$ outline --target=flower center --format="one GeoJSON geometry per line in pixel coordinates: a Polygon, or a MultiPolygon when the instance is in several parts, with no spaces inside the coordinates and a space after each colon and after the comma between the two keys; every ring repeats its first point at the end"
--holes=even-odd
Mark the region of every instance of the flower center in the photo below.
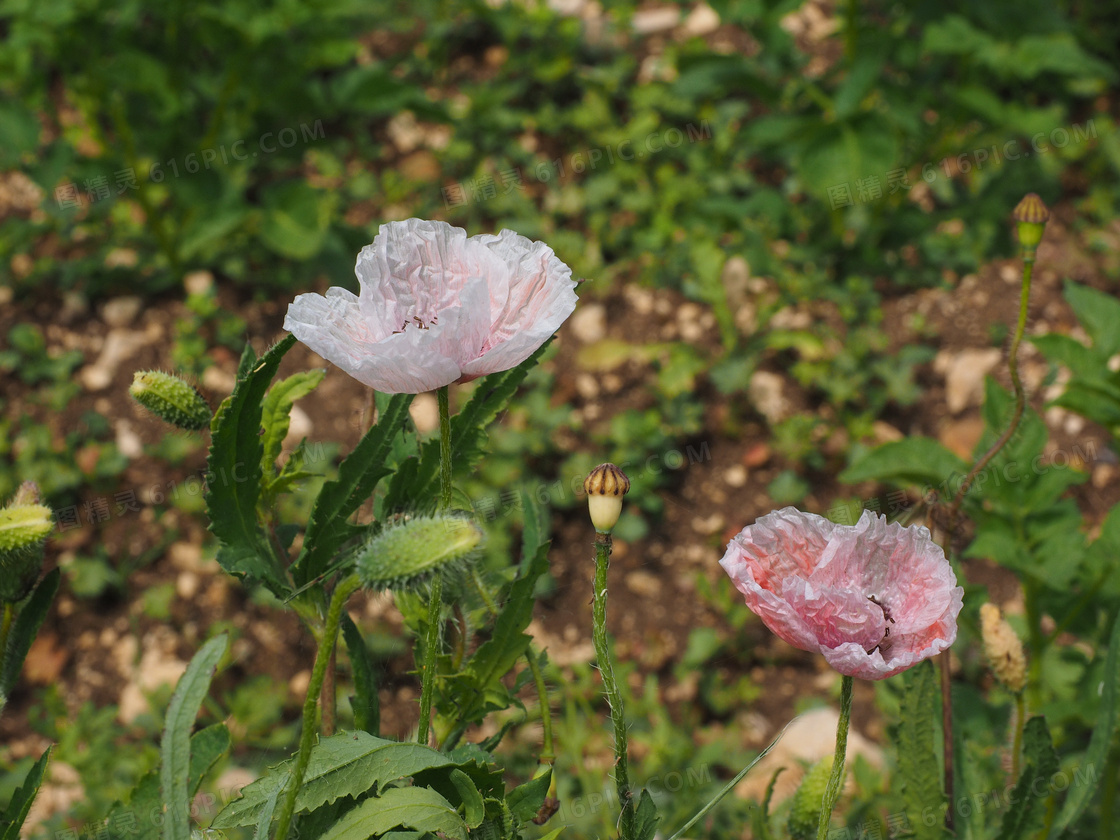
{"type": "MultiPolygon", "coordinates": [[[[884,624],[884,634],[881,640],[867,652],[870,656],[877,648],[881,653],[885,654],[890,646],[890,628],[888,624],[884,624]]],[[[867,595],[868,600],[882,611],[885,621],[890,624],[894,624],[895,622],[887,606],[880,601],[875,595],[867,595]]]]}
{"type": "Polygon", "coordinates": [[[427,330],[438,324],[438,313],[426,321],[420,315],[414,315],[409,319],[404,320],[399,329],[393,331],[393,334],[399,334],[405,332],[408,327],[412,326],[417,329],[423,330],[427,330]]]}

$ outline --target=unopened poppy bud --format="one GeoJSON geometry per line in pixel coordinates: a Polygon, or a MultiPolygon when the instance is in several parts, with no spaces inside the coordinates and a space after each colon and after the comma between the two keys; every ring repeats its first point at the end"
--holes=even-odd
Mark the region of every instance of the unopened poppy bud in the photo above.
{"type": "Polygon", "coordinates": [[[1017,224],[1018,238],[1023,249],[1032,255],[1041,241],[1046,223],[1051,215],[1038,194],[1030,193],[1023,198],[1016,207],[1013,213],[1013,217],[1017,224]]]}
{"type": "Polygon", "coordinates": [[[356,556],[356,571],[364,586],[370,590],[413,591],[424,584],[437,571],[453,572],[466,566],[478,557],[484,534],[472,520],[456,514],[438,513],[434,515],[403,518],[398,522],[386,525],[356,556]]]}
{"type": "Polygon", "coordinates": [[[210,425],[212,414],[210,407],[198,390],[182,379],[160,371],[137,371],[129,391],[130,395],[143,406],[165,421],[181,429],[189,431],[198,431],[210,425]]]}
{"type": "Polygon", "coordinates": [[[24,482],[10,506],[0,509],[0,602],[15,603],[23,599],[28,593],[38,577],[43,562],[43,543],[54,527],[50,508],[38,503],[38,487],[30,482],[24,482]]]}
{"type": "Polygon", "coordinates": [[[593,469],[584,482],[584,489],[588,496],[589,512],[596,531],[601,534],[608,534],[613,530],[620,516],[623,498],[630,488],[630,482],[626,475],[614,464],[604,463],[593,469]]]}
{"type": "Polygon", "coordinates": [[[999,608],[987,602],[980,607],[981,634],[986,655],[993,673],[1010,691],[1018,693],[1024,688],[1026,681],[1026,660],[1021,641],[1005,619],[1001,616],[999,608]]]}

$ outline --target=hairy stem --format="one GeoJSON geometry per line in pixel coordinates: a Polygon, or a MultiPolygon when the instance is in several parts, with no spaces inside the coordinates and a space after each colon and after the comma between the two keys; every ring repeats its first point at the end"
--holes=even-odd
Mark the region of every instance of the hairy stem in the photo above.
{"type": "MultiPolygon", "coordinates": [[[[418,743],[426,744],[428,740],[436,670],[442,625],[442,597],[443,579],[442,570],[437,570],[433,577],[429,599],[428,622],[421,678],[420,716],[417,738],[418,743]]],[[[447,509],[451,507],[452,493],[452,476],[450,415],[448,385],[437,390],[440,431],[440,509],[447,509]]]]}
{"type": "Polygon", "coordinates": [[[322,638],[316,657],[303,709],[303,720],[299,750],[290,783],[285,792],[274,840],[285,840],[294,814],[295,803],[309,760],[316,733],[315,719],[317,706],[328,664],[334,652],[342,611],[346,601],[361,585],[356,575],[352,575],[339,582],[336,587],[330,602],[322,638]]]}
{"type": "Polygon", "coordinates": [[[830,775],[822,801],[822,806],[818,828],[817,840],[827,840],[832,812],[839,795],[843,779],[852,699],[854,678],[845,674],[842,678],[841,693],[841,707],[837,730],[835,754],[830,775]]]}
{"type": "Polygon", "coordinates": [[[615,778],[618,798],[621,808],[621,840],[633,840],[634,810],[631,798],[628,770],[628,744],[622,697],[614,675],[606,624],[607,576],[612,542],[610,534],[597,534],[595,542],[596,554],[596,564],[593,599],[593,639],[596,656],[605,692],[610,708],[614,734],[615,758],[615,778]]]}
{"type": "Polygon", "coordinates": [[[1028,312],[1028,304],[1034,260],[1033,256],[1024,258],[1019,315],[1009,352],[1008,366],[1014,392],[1015,404],[1009,425],[984,455],[977,460],[961,484],[949,508],[949,522],[954,523],[964,499],[977,475],[982,471],[1008,442],[1016,431],[1021,421],[1025,407],[1025,395],[1018,368],[1018,352],[1025,329],[1028,312]]]}

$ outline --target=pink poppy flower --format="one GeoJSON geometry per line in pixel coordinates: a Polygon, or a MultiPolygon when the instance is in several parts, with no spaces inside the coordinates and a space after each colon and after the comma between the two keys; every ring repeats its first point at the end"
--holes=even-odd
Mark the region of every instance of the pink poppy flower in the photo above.
{"type": "Polygon", "coordinates": [[[788,507],[762,517],[733,538],[721,563],[750,607],[777,636],[803,650],[820,652],[839,673],[872,680],[890,677],[948,648],[956,638],[956,620],[962,606],[963,592],[944,553],[924,527],[903,527],[867,510],[855,526],[836,525],[823,517],[788,507]]]}
{"type": "Polygon", "coordinates": [[[542,345],[573,311],[577,300],[570,268],[560,261],[549,247],[508,230],[468,238],[465,231],[443,222],[413,219],[382,225],[374,241],[359,253],[356,265],[360,295],[334,286],[325,295],[301,294],[289,306],[284,327],[313,350],[368,386],[387,393],[419,393],[517,366],[542,345]]]}

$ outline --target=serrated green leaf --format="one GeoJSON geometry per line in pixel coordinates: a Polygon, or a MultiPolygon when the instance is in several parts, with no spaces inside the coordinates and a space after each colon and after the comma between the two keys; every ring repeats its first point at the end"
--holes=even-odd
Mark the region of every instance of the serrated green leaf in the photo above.
{"type": "Polygon", "coordinates": [[[271,826],[280,797],[291,781],[291,765],[289,768],[278,777],[278,782],[263,803],[256,816],[256,822],[253,835],[253,840],[268,840],[271,833],[271,826]]]}
{"type": "Polygon", "coordinates": [[[223,634],[208,641],[192,659],[186,671],[177,684],[167,711],[161,747],[160,783],[165,813],[163,840],[191,840],[190,821],[191,730],[218,664],[227,649],[229,637],[223,634]]]}
{"type": "Polygon", "coordinates": [[[290,413],[295,401],[311,393],[322,381],[326,373],[325,369],[315,369],[294,374],[278,382],[269,389],[262,404],[262,470],[265,476],[270,476],[275,468],[275,463],[281,452],[282,444],[290,429],[290,413]]]}
{"type": "Polygon", "coordinates": [[[877,481],[907,484],[940,484],[954,474],[965,475],[969,466],[961,459],[933,439],[919,436],[914,436],[877,447],[858,459],[839,475],[840,480],[848,485],[866,481],[877,481]]]}
{"type": "Polygon", "coordinates": [[[460,697],[461,711],[460,722],[471,722],[486,706],[487,692],[498,687],[502,677],[509,672],[525,650],[531,638],[524,632],[531,620],[534,604],[533,593],[537,580],[548,568],[548,544],[539,546],[527,569],[510,584],[501,597],[502,608],[494,624],[491,637],[478,648],[463,670],[471,684],[460,697]]]}
{"type": "Polygon", "coordinates": [[[40,581],[20,611],[11,628],[0,676],[0,696],[9,697],[16,683],[30,647],[49,610],[60,583],[61,573],[59,568],[55,568],[40,581]]]}
{"type": "Polygon", "coordinates": [[[511,812],[522,822],[527,822],[537,815],[544,803],[547,796],[552,777],[552,768],[550,767],[543,773],[516,787],[507,794],[506,802],[511,812]]]}
{"type": "MultiPolygon", "coordinates": [[[[208,458],[208,475],[206,501],[211,530],[222,543],[217,559],[228,573],[260,581],[280,598],[286,597],[290,588],[285,580],[285,572],[268,544],[258,522],[256,511],[263,475],[261,470],[262,446],[260,434],[263,398],[283,356],[296,342],[295,336],[289,335],[275,346],[258,361],[245,366],[250,368],[249,373],[237,383],[232,394],[223,402],[214,416],[211,427],[212,442],[208,458]]],[[[242,361],[249,359],[252,351],[247,349],[242,361]]]]}
{"type": "Polygon", "coordinates": [[[222,722],[205,728],[197,732],[191,737],[190,744],[189,794],[192,798],[200,787],[205,776],[230,748],[231,740],[228,728],[222,722]]]}
{"type": "Polygon", "coordinates": [[[656,806],[648,790],[642,789],[635,812],[634,825],[634,834],[635,840],[653,840],[658,825],[661,819],[657,812],[656,806]]]}
{"type": "MultiPolygon", "coordinates": [[[[371,788],[409,777],[428,768],[454,765],[453,761],[438,751],[422,745],[386,740],[363,731],[341,732],[323,739],[313,747],[303,783],[296,800],[296,813],[313,810],[340,797],[363,794],[371,788]]],[[[262,808],[285,778],[292,763],[291,758],[268,770],[263,777],[242,789],[240,798],[231,802],[215,818],[213,827],[218,828],[255,824],[262,808]]]]}
{"type": "Polygon", "coordinates": [[[1037,716],[1027,721],[1023,734],[1023,757],[1025,766],[1019,780],[1009,796],[1009,800],[1017,805],[1005,812],[998,840],[1024,840],[1043,828],[1046,809],[1046,801],[1052,794],[1050,779],[1058,769],[1058,760],[1053,748],[1050,732],[1043,717],[1037,716]]]}
{"type": "Polygon", "coordinates": [[[0,840],[18,840],[21,829],[42,783],[50,757],[52,747],[48,747],[28,772],[23,782],[14,792],[9,803],[0,817],[0,840]]]}
{"type": "MultiPolygon", "coordinates": [[[[517,367],[484,377],[465,407],[451,419],[451,460],[456,471],[467,471],[481,458],[487,427],[506,406],[530,371],[550,344],[549,340],[517,367]]],[[[407,458],[390,481],[384,505],[386,511],[421,508],[434,502],[438,489],[440,455],[438,438],[423,443],[420,455],[407,458]]]]}
{"type": "Polygon", "coordinates": [[[408,409],[415,395],[399,394],[393,397],[384,413],[340,465],[337,479],[324,484],[314,504],[305,537],[303,550],[291,570],[297,586],[303,586],[323,573],[339,548],[353,533],[346,520],[373,492],[381,478],[388,474],[387,456],[408,415],[408,409]]]}
{"type": "Polygon", "coordinates": [[[458,768],[453,768],[450,772],[448,777],[456,792],[458,801],[463,805],[463,818],[468,828],[477,828],[482,822],[485,816],[485,810],[483,798],[469,776],[458,768]]]}
{"type": "Polygon", "coordinates": [[[935,723],[939,716],[938,695],[932,663],[927,660],[904,674],[904,692],[900,706],[900,723],[898,731],[899,778],[902,784],[903,800],[912,830],[919,840],[933,840],[942,836],[940,821],[928,826],[924,817],[932,807],[936,814],[944,813],[945,798],[942,788],[940,764],[935,723]]]}
{"type": "MultiPolygon", "coordinates": [[[[1114,619],[1104,670],[1104,679],[1100,688],[1101,703],[1097,718],[1083,762],[1084,767],[1098,768],[1106,766],[1111,745],[1120,714],[1120,616],[1114,619]]],[[[1073,786],[1057,818],[1055,837],[1059,837],[1072,826],[1077,825],[1084,811],[1096,792],[1098,784],[1085,784],[1073,786]]]]}
{"type": "Polygon", "coordinates": [[[370,656],[361,632],[346,612],[343,611],[341,625],[343,636],[349,656],[355,685],[355,694],[351,703],[353,710],[355,727],[375,736],[379,736],[380,720],[380,710],[377,678],[374,664],[370,656]]]}
{"type": "Polygon", "coordinates": [[[523,515],[522,550],[521,568],[525,570],[537,555],[540,547],[548,542],[549,517],[544,507],[537,499],[535,495],[523,487],[521,492],[523,515]]]}
{"type": "Polygon", "coordinates": [[[367,840],[399,827],[442,834],[457,840],[467,840],[467,826],[448,801],[434,791],[423,787],[388,788],[381,796],[365,800],[335,823],[319,840],[367,840]]]}
{"type": "Polygon", "coordinates": [[[115,803],[109,813],[108,824],[110,836],[119,840],[159,840],[161,833],[160,823],[162,819],[163,809],[158,772],[154,771],[143,776],[132,791],[127,806],[120,802],[115,803]]]}

